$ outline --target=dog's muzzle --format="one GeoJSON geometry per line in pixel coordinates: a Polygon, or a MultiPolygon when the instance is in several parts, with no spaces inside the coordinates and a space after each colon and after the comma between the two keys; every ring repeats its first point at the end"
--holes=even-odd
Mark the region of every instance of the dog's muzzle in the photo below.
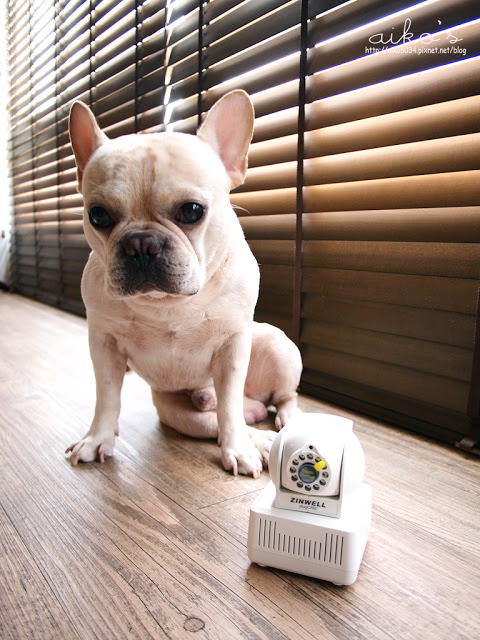
{"type": "Polygon", "coordinates": [[[192,295],[199,290],[192,273],[191,260],[186,251],[180,243],[168,235],[152,230],[136,230],[127,232],[119,239],[118,244],[116,267],[112,280],[117,291],[123,296],[145,294],[155,290],[173,294],[192,295]]]}

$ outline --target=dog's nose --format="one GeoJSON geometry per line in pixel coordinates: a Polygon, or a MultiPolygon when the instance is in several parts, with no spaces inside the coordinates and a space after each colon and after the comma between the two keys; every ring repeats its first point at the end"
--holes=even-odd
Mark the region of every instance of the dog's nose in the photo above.
{"type": "Polygon", "coordinates": [[[158,235],[148,231],[136,231],[128,234],[119,242],[125,254],[129,257],[138,259],[143,262],[145,260],[147,261],[161,252],[165,243],[163,239],[158,235]]]}
{"type": "Polygon", "coordinates": [[[134,257],[140,254],[153,256],[158,254],[162,250],[164,243],[162,239],[159,236],[148,231],[136,231],[126,235],[121,241],[121,245],[127,256],[134,257]]]}

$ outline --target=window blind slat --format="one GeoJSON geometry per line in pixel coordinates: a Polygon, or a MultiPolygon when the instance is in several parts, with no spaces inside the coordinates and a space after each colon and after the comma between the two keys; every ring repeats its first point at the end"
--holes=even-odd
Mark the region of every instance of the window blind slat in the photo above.
{"type": "MultiPolygon", "coordinates": [[[[475,170],[478,166],[478,160],[480,156],[480,133],[407,144],[383,147],[310,159],[304,161],[304,175],[305,185],[316,185],[320,180],[322,184],[367,180],[387,177],[398,177],[419,174],[444,173],[450,171],[460,171],[475,170]]],[[[237,192],[296,186],[296,162],[292,161],[251,170],[245,183],[237,192]]]]}
{"type": "MultiPolygon", "coordinates": [[[[354,60],[363,61],[364,65],[375,64],[373,55],[384,62],[410,65],[412,60],[417,60],[420,64],[423,57],[440,56],[443,64],[449,52],[439,53],[442,48],[452,49],[456,43],[461,50],[466,47],[465,37],[470,37],[470,31],[479,33],[475,23],[478,16],[478,8],[474,0],[438,0],[435,4],[436,15],[441,16],[441,25],[432,21],[432,8],[429,2],[420,3],[413,7],[409,6],[405,11],[392,15],[351,31],[344,31],[344,23],[327,16],[321,16],[310,25],[310,41],[317,46],[310,48],[308,64],[310,74],[354,60]],[[463,24],[474,20],[470,27],[463,24]],[[408,52],[416,48],[411,57],[408,52]],[[436,25],[432,34],[432,24],[436,25]]],[[[477,46],[478,42],[473,33],[470,44],[477,46]]],[[[475,54],[467,45],[469,56],[475,54]]]]}
{"type": "Polygon", "coordinates": [[[312,240],[304,242],[304,265],[310,267],[354,270],[361,271],[415,274],[420,275],[437,275],[443,277],[458,277],[475,280],[479,276],[480,262],[480,246],[474,242],[457,243],[381,241],[338,241],[312,240]]]}
{"type": "MultiPolygon", "coordinates": [[[[359,242],[369,240],[416,242],[480,242],[480,207],[463,207],[456,206],[449,208],[444,207],[434,208],[339,211],[308,214],[304,215],[304,239],[314,239],[355,240],[359,242]]],[[[245,224],[248,220],[243,218],[241,223],[245,224]]]]}
{"type": "MultiPolygon", "coordinates": [[[[305,136],[305,158],[319,157],[352,151],[406,143],[478,132],[480,128],[480,96],[472,96],[454,101],[450,101],[364,119],[344,123],[307,132],[305,136]]],[[[249,154],[249,164],[251,168],[296,160],[297,152],[297,135],[293,135],[274,138],[252,144],[249,154]]]]}
{"type": "MultiPolygon", "coordinates": [[[[430,68],[438,69],[437,63],[439,55],[438,49],[445,49],[446,53],[442,54],[442,62],[446,64],[463,60],[463,56],[457,52],[457,48],[449,45],[450,30],[445,30],[441,37],[437,47],[431,47],[429,43],[430,35],[402,48],[412,53],[402,53],[393,48],[354,60],[345,64],[321,71],[312,76],[308,83],[308,94],[310,99],[314,100],[342,93],[397,77],[403,77],[409,74],[426,70],[430,68]],[[421,56],[417,50],[423,50],[421,56]]],[[[454,36],[462,39],[462,50],[467,50],[473,55],[478,55],[480,51],[480,40],[478,36],[480,21],[477,20],[457,28],[454,36]]]]}
{"type": "Polygon", "coordinates": [[[238,9],[228,14],[225,19],[210,25],[205,35],[205,44],[208,48],[207,63],[213,67],[217,63],[226,59],[293,27],[298,25],[300,13],[300,3],[296,1],[285,4],[276,0],[270,0],[270,2],[260,3],[242,3],[238,9]],[[249,23],[249,28],[244,27],[249,23]]]}
{"type": "Polygon", "coordinates": [[[361,329],[352,328],[347,332],[337,325],[318,325],[308,321],[305,325],[304,335],[308,342],[319,349],[331,349],[331,345],[335,344],[335,351],[346,354],[351,354],[356,357],[371,359],[374,353],[377,360],[435,375],[453,379],[463,383],[469,383],[471,368],[471,355],[467,349],[402,336],[398,336],[361,329]],[[419,365],[419,352],[422,357],[419,365]]]}
{"type": "Polygon", "coordinates": [[[371,358],[362,358],[349,354],[342,354],[333,350],[321,349],[309,345],[305,350],[303,361],[306,368],[314,371],[318,371],[327,376],[331,376],[357,383],[392,394],[400,395],[404,397],[452,411],[462,413],[468,400],[468,384],[453,379],[430,375],[412,368],[396,366],[389,363],[383,363],[371,358]],[[315,364],[321,361],[321,365],[315,364]]]}
{"type": "Polygon", "coordinates": [[[385,81],[371,88],[367,87],[354,90],[313,103],[306,108],[307,129],[311,130],[373,116],[396,112],[441,102],[478,95],[475,88],[480,80],[480,58],[473,58],[403,77],[385,81]]]}
{"type": "Polygon", "coordinates": [[[361,182],[351,182],[304,187],[304,204],[306,212],[341,210],[404,208],[411,208],[451,206],[465,207],[480,205],[480,193],[478,189],[479,170],[438,174],[378,179],[361,182]]]}
{"type": "Polygon", "coordinates": [[[406,274],[363,272],[357,271],[329,269],[315,269],[307,266],[304,271],[304,291],[341,299],[360,300],[447,311],[473,315],[476,311],[478,284],[477,280],[454,278],[432,277],[406,274]]]}

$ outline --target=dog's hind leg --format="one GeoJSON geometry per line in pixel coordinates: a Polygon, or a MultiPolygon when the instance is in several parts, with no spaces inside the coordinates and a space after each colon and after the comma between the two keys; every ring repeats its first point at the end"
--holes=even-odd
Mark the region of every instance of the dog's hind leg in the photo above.
{"type": "MultiPolygon", "coordinates": [[[[210,386],[191,392],[191,399],[194,406],[200,411],[214,411],[217,407],[217,400],[214,386],[210,386]]],[[[262,401],[244,396],[244,417],[247,425],[251,425],[266,419],[268,414],[267,408],[262,401]]]]}
{"type": "Polygon", "coordinates": [[[183,434],[193,437],[202,438],[217,438],[218,434],[218,426],[216,410],[199,410],[192,402],[191,394],[184,392],[163,392],[152,390],[152,397],[161,422],[183,434]]]}
{"type": "Polygon", "coordinates": [[[278,328],[268,324],[255,322],[253,326],[253,333],[252,348],[245,389],[248,395],[261,400],[267,405],[275,406],[277,413],[275,420],[275,426],[279,431],[298,410],[297,403],[297,388],[299,384],[302,367],[301,355],[296,345],[278,328]]]}
{"type": "MultiPolygon", "coordinates": [[[[152,390],[152,398],[162,423],[185,435],[200,438],[216,439],[218,435],[218,425],[216,411],[216,396],[213,387],[207,387],[197,392],[190,393],[186,392],[161,392],[152,390]],[[214,409],[206,409],[207,406],[214,409]]],[[[250,427],[247,428],[249,436],[260,453],[263,465],[267,465],[271,444],[276,434],[272,431],[250,427]]],[[[264,419],[267,415],[267,409],[261,402],[245,397],[244,402],[245,417],[251,419],[252,423],[264,419]]]]}

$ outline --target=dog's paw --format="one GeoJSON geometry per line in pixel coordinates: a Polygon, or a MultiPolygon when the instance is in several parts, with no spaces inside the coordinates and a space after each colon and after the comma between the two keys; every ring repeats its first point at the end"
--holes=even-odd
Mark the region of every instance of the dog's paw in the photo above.
{"type": "Polygon", "coordinates": [[[115,436],[101,438],[89,435],[86,435],[83,439],[67,448],[65,452],[66,454],[71,453],[70,460],[71,464],[75,465],[79,462],[89,462],[97,460],[100,462],[104,462],[105,458],[113,455],[114,443],[115,436]]]}
{"type": "Polygon", "coordinates": [[[251,439],[246,431],[245,432],[230,439],[228,441],[224,440],[221,445],[222,463],[225,470],[232,471],[233,475],[250,475],[255,478],[259,478],[263,468],[262,461],[262,455],[251,439]]]}
{"type": "Polygon", "coordinates": [[[248,429],[249,438],[250,437],[261,456],[263,466],[267,468],[271,446],[273,441],[277,434],[273,431],[269,430],[258,429],[250,426],[248,429]]]}
{"type": "Polygon", "coordinates": [[[291,419],[299,413],[300,413],[300,409],[288,402],[285,406],[281,406],[277,407],[277,413],[275,417],[275,426],[278,431],[282,429],[286,425],[287,421],[291,419]]]}

